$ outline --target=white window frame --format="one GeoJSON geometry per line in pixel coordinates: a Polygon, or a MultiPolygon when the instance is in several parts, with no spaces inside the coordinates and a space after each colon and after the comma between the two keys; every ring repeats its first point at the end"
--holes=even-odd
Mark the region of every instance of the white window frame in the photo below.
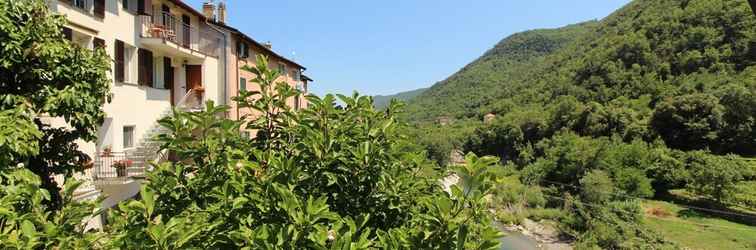
{"type": "Polygon", "coordinates": [[[124,83],[137,84],[137,78],[138,80],[137,71],[137,48],[130,44],[124,43],[124,83]]]}
{"type": "Polygon", "coordinates": [[[134,125],[124,125],[122,128],[122,147],[125,149],[135,148],[135,144],[136,126],[134,125]],[[129,136],[130,134],[130,140],[127,141],[127,127],[131,129],[129,136]]]}
{"type": "Polygon", "coordinates": [[[163,56],[154,56],[153,59],[153,88],[160,89],[166,89],[165,85],[164,70],[163,56]]]}

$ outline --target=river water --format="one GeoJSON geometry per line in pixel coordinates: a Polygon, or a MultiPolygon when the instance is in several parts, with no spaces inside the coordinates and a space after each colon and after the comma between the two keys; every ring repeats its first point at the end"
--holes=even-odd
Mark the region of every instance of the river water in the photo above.
{"type": "Polygon", "coordinates": [[[501,224],[497,223],[496,225],[500,230],[506,234],[504,237],[500,238],[501,245],[500,249],[513,250],[540,250],[537,242],[519,232],[506,230],[501,224]]]}

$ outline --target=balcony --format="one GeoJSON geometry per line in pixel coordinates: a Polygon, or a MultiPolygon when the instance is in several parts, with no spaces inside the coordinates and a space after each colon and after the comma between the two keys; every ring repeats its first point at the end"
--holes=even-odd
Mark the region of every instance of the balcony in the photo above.
{"type": "Polygon", "coordinates": [[[190,57],[201,59],[207,56],[218,57],[220,49],[220,42],[222,37],[214,31],[207,29],[203,23],[199,28],[184,22],[179,18],[170,13],[166,12],[155,11],[153,15],[139,15],[140,21],[142,43],[153,50],[164,52],[173,56],[190,57]]]}
{"type": "Polygon", "coordinates": [[[124,152],[110,152],[106,153],[102,153],[95,158],[94,167],[92,174],[95,184],[101,185],[106,184],[124,184],[133,181],[134,179],[143,178],[145,174],[145,165],[142,159],[144,158],[136,157],[124,152]]]}

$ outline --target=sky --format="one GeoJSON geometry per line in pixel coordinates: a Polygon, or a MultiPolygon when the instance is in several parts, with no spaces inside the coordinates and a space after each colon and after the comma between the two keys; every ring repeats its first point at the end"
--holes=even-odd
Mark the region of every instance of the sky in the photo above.
{"type": "MultiPolygon", "coordinates": [[[[314,80],[309,89],[317,95],[332,93],[350,94],[356,91],[364,95],[385,95],[429,86],[446,78],[481,55],[505,37],[521,31],[540,28],[554,28],[589,20],[600,19],[629,2],[629,0],[466,0],[373,0],[369,1],[339,0],[283,0],[269,1],[247,0],[227,0],[228,12],[227,23],[261,42],[271,41],[276,52],[296,61],[307,68],[305,74],[314,80]]],[[[205,0],[183,0],[199,10],[205,0]]]]}

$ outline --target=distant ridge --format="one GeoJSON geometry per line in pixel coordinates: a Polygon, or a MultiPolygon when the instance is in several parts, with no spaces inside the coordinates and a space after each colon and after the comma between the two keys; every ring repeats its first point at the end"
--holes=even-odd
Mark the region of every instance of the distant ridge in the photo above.
{"type": "Polygon", "coordinates": [[[391,99],[395,99],[406,102],[412,99],[421,94],[429,88],[421,88],[418,89],[402,92],[391,95],[377,95],[373,96],[374,106],[375,108],[380,109],[385,108],[390,103],[391,99]]]}

